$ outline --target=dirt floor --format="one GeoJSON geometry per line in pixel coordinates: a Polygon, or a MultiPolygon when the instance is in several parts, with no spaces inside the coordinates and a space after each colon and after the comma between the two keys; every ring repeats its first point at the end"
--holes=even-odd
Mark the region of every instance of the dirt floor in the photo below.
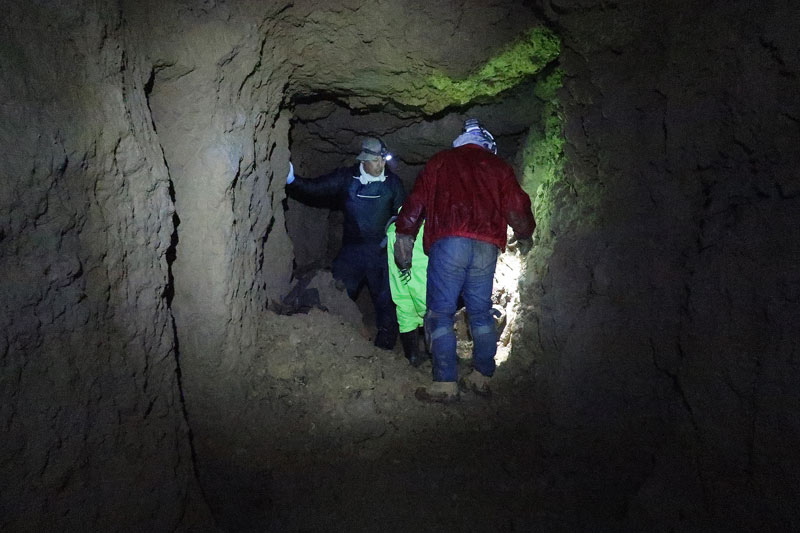
{"type": "MultiPolygon", "coordinates": [[[[503,333],[491,399],[462,392],[459,402],[447,405],[421,403],[414,396],[415,389],[431,382],[431,362],[415,369],[407,363],[399,343],[391,353],[372,346],[369,328],[352,323],[352,302],[339,300],[326,291],[333,281],[322,277],[320,294],[342,314],[316,309],[290,316],[274,314],[264,321],[256,357],[243,368],[239,405],[228,407],[239,414],[237,429],[221,435],[202,430],[195,435],[198,470],[209,502],[223,530],[234,531],[524,531],[546,519],[540,504],[547,482],[537,471],[532,428],[539,415],[528,399],[530,385],[501,362],[507,355],[513,319],[503,333]]],[[[512,318],[515,302],[502,281],[496,284],[496,298],[512,318]]],[[[471,347],[463,325],[458,328],[460,355],[468,356],[471,347]]],[[[460,359],[460,375],[470,372],[469,358],[460,359]]],[[[509,266],[501,261],[497,274],[502,277],[509,266]]]]}

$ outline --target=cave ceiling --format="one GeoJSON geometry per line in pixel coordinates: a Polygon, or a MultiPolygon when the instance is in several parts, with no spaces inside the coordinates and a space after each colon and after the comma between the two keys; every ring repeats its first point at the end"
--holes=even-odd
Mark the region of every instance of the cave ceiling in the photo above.
{"type": "Polygon", "coordinates": [[[490,128],[498,143],[499,154],[507,160],[518,163],[520,149],[530,126],[541,120],[542,102],[532,96],[537,79],[532,78],[484,103],[450,108],[440,114],[428,115],[421,111],[414,114],[397,115],[388,110],[357,110],[350,108],[343,102],[324,99],[296,103],[293,109],[292,150],[310,173],[324,172],[326,167],[349,163],[352,153],[357,150],[361,135],[375,135],[381,137],[395,156],[395,167],[410,186],[411,179],[421,167],[434,153],[449,146],[461,128],[466,117],[476,117],[490,128]]]}
{"type": "Polygon", "coordinates": [[[464,80],[511,43],[541,24],[532,11],[514,2],[494,2],[488,5],[482,2],[376,2],[341,2],[333,6],[309,2],[293,8],[277,30],[287,36],[287,57],[293,68],[290,91],[299,96],[326,94],[340,96],[352,108],[368,108],[392,103],[400,107],[422,108],[429,112],[439,111],[448,105],[447,95],[428,85],[434,75],[464,80]]]}
{"type": "Polygon", "coordinates": [[[381,136],[396,156],[397,169],[408,186],[425,161],[437,151],[448,147],[467,117],[479,117],[497,138],[501,156],[513,162],[519,159],[519,148],[530,126],[541,117],[541,102],[532,96],[537,79],[552,69],[558,53],[558,42],[531,10],[514,2],[496,2],[488,6],[476,3],[380,2],[370,4],[352,3],[304,13],[296,8],[281,30],[298,25],[304,29],[292,38],[288,56],[293,68],[288,90],[293,117],[291,137],[293,157],[305,174],[317,174],[335,166],[349,163],[363,135],[381,136]]]}

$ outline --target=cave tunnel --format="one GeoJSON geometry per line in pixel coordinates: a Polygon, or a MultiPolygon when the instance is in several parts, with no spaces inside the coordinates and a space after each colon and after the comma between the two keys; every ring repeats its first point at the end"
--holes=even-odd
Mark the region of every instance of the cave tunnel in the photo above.
{"type": "MultiPolygon", "coordinates": [[[[498,154],[516,167],[527,190],[536,191],[544,174],[558,170],[563,157],[560,147],[563,137],[560,128],[548,139],[545,121],[556,110],[554,94],[544,95],[541,84],[551,82],[561,74],[556,67],[555,53],[550,63],[544,62],[523,82],[499,95],[481,98],[482,103],[453,106],[434,114],[382,106],[374,110],[352,109],[326,95],[307,97],[290,104],[289,149],[296,174],[304,176],[318,176],[338,167],[351,167],[364,137],[373,136],[383,140],[393,155],[387,166],[403,181],[405,190],[410,193],[416,177],[426,161],[438,151],[450,146],[454,136],[461,132],[465,119],[472,117],[494,125],[493,135],[498,143],[498,154]],[[536,156],[541,165],[532,164],[536,156]]],[[[341,244],[342,212],[327,199],[306,199],[305,203],[288,197],[285,211],[287,230],[294,250],[293,279],[311,276],[316,269],[329,268],[341,244]]],[[[371,322],[372,305],[365,288],[357,301],[366,321],[371,322]]],[[[513,265],[515,277],[519,276],[520,265],[517,260],[513,265]]]]}
{"type": "Polygon", "coordinates": [[[789,1],[724,3],[562,0],[472,2],[370,1],[76,0],[65,3],[6,0],[0,26],[0,428],[0,531],[273,531],[796,530],[800,528],[800,372],[800,193],[799,8],[789,1]],[[368,300],[350,301],[333,287],[328,269],[340,243],[341,212],[288,199],[284,187],[290,160],[300,175],[311,177],[353,162],[362,136],[380,136],[394,153],[393,167],[409,191],[426,160],[451,143],[468,117],[477,117],[491,131],[533,204],[537,224],[534,249],[524,258],[511,248],[506,266],[517,276],[505,291],[505,354],[488,399],[465,394],[457,404],[429,405],[414,399],[414,387],[430,382],[430,365],[411,368],[400,351],[373,347],[368,300]],[[321,302],[287,312],[286,295],[309,279],[321,302]]]}

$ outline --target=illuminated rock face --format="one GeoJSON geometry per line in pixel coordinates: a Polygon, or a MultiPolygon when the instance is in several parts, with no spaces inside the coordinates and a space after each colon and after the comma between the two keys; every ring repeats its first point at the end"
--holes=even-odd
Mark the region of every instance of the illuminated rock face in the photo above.
{"type": "Polygon", "coordinates": [[[183,513],[197,514],[197,493],[176,371],[174,334],[166,297],[169,275],[167,260],[173,231],[169,176],[151,121],[144,90],[149,70],[127,43],[119,12],[110,6],[93,12],[14,3],[1,21],[3,74],[0,137],[0,199],[0,369],[0,466],[0,530],[113,530],[122,519],[133,529],[167,529],[192,521],[183,513]]]}
{"type": "Polygon", "coordinates": [[[758,11],[743,1],[705,13],[691,2],[673,11],[643,3],[548,1],[535,10],[524,2],[339,2],[129,2],[73,2],[70,9],[14,3],[2,21],[0,108],[0,357],[0,422],[5,432],[0,442],[0,529],[110,529],[122,519],[135,528],[161,530],[210,521],[197,493],[186,414],[196,435],[236,431],[238,421],[222,400],[211,413],[198,408],[239,392],[237,373],[246,368],[269,302],[286,294],[295,256],[299,266],[331,259],[328,212],[284,203],[283,182],[290,158],[308,176],[351,161],[361,134],[381,134],[398,154],[399,170],[408,187],[426,158],[449,143],[467,115],[484,117],[536,197],[540,244],[531,257],[521,296],[519,341],[511,355],[554,425],[541,441],[549,468],[558,473],[577,463],[593,476],[556,482],[565,495],[600,494],[601,503],[586,507],[587,518],[634,526],[724,518],[754,526],[771,517],[775,524],[796,525],[800,389],[797,385],[799,244],[798,110],[797,46],[791,8],[758,11]],[[565,76],[558,100],[530,79],[493,98],[473,87],[483,70],[540,23],[540,16],[564,44],[558,63],[565,76]],[[563,116],[565,167],[538,176],[527,162],[552,155],[563,116]]]}

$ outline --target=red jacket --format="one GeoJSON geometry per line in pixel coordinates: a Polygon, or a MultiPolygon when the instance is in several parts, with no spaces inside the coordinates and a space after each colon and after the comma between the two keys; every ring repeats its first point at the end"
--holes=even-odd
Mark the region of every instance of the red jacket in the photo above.
{"type": "Polygon", "coordinates": [[[437,240],[445,237],[458,236],[489,242],[504,251],[507,237],[507,225],[511,226],[518,238],[530,238],[535,228],[530,199],[520,186],[510,165],[484,148],[473,144],[468,144],[459,147],[442,151],[432,157],[418,176],[411,194],[405,201],[396,223],[396,233],[415,236],[421,223],[425,220],[423,243],[426,254],[437,240]]]}

